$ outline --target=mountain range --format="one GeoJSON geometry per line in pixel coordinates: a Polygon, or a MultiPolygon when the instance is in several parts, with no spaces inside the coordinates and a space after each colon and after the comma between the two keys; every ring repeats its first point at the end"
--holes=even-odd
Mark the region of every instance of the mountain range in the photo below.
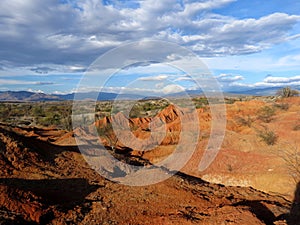
{"type": "MultiPolygon", "coordinates": [[[[159,98],[154,96],[152,97],[145,96],[138,94],[121,94],[105,92],[91,92],[63,94],[53,94],[39,93],[27,91],[0,91],[0,101],[10,101],[15,102],[26,101],[30,102],[39,101],[55,101],[74,100],[75,95],[77,100],[85,100],[92,99],[90,100],[97,99],[98,101],[109,100],[113,100],[117,98],[121,100],[151,99],[159,98]]],[[[275,95],[278,89],[282,87],[269,87],[267,88],[261,88],[245,90],[233,91],[229,91],[223,94],[225,95],[245,95],[262,96],[275,95]]],[[[170,94],[168,94],[160,97],[171,98],[175,98],[182,97],[186,95],[186,93],[191,96],[196,96],[204,94],[202,90],[187,90],[189,91],[170,94]]],[[[300,87],[292,87],[295,89],[300,90],[300,87]]]]}
{"type": "MultiPolygon", "coordinates": [[[[17,101],[15,102],[24,101],[30,102],[39,101],[56,101],[73,100],[75,96],[75,93],[65,94],[54,94],[38,93],[26,91],[0,91],[0,101],[13,101],[11,102],[17,101]]],[[[96,99],[100,101],[101,100],[113,100],[117,98],[117,97],[121,99],[132,99],[143,98],[143,96],[136,95],[132,94],[120,94],[112,93],[100,92],[102,93],[94,92],[89,92],[85,93],[77,93],[76,96],[76,100],[81,100],[96,99]]]]}

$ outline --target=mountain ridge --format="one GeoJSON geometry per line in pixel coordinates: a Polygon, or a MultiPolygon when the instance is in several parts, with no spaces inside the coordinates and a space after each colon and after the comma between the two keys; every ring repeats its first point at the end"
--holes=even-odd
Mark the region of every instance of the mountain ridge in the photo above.
{"type": "MultiPolygon", "coordinates": [[[[18,102],[25,101],[31,102],[40,101],[53,101],[78,100],[93,100],[97,99],[97,101],[109,101],[117,99],[122,100],[152,99],[161,98],[161,97],[170,98],[177,98],[184,97],[188,95],[192,97],[206,94],[201,90],[186,90],[188,91],[161,95],[163,96],[150,96],[139,94],[131,94],[107,92],[98,92],[94,91],[88,92],[83,92],[63,94],[49,94],[40,92],[22,91],[0,91],[0,101],[14,101],[18,102]]],[[[236,91],[229,91],[223,92],[223,95],[244,95],[261,96],[265,96],[276,95],[276,91],[284,87],[284,86],[280,87],[274,87],[260,88],[248,89],[236,91]]],[[[300,90],[300,86],[293,86],[292,89],[300,90]]]]}

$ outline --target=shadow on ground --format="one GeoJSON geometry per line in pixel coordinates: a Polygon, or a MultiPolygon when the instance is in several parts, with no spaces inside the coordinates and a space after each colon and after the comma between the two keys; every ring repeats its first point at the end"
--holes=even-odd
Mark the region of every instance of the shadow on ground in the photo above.
{"type": "Polygon", "coordinates": [[[12,189],[18,189],[24,191],[28,191],[32,192],[35,196],[41,197],[41,203],[48,205],[59,205],[65,208],[71,208],[80,203],[84,201],[85,197],[89,194],[95,191],[98,187],[97,185],[93,185],[89,184],[87,180],[82,178],[62,179],[52,179],[32,180],[13,178],[0,178],[0,185],[4,185],[12,189]]]}
{"type": "Polygon", "coordinates": [[[300,225],[300,181],[296,186],[295,195],[294,193],[294,198],[291,209],[288,221],[288,225],[300,225]]]}

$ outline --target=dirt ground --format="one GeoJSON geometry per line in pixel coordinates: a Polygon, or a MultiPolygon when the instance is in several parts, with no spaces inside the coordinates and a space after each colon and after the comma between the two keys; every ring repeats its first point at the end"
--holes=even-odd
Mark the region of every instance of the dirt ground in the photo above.
{"type": "MultiPolygon", "coordinates": [[[[297,127],[300,123],[300,98],[290,98],[271,102],[254,100],[226,105],[227,109],[227,130],[219,154],[207,170],[199,172],[197,167],[209,139],[211,118],[209,109],[198,109],[201,130],[196,151],[187,165],[177,174],[162,182],[148,186],[132,187],[113,182],[101,176],[87,164],[82,153],[78,149],[74,136],[80,134],[88,142],[95,141],[88,131],[79,129],[71,132],[47,128],[23,127],[0,125],[0,194],[0,224],[250,224],[295,224],[299,221],[296,190],[296,184],[291,175],[297,175],[284,159],[286,151],[297,155],[297,146],[300,139],[300,131],[297,127]],[[266,105],[275,109],[275,113],[269,122],[262,121],[259,110],[266,105]],[[270,145],[264,142],[258,134],[267,130],[276,133],[276,142],[270,145]]],[[[122,160],[126,158],[131,162],[150,165],[158,162],[173,152],[179,140],[177,136],[181,130],[180,117],[176,109],[170,106],[156,116],[166,122],[168,131],[174,135],[167,135],[158,147],[143,154],[136,149],[125,150],[121,143],[115,142],[118,157],[122,160]]],[[[130,121],[136,137],[143,139],[149,138],[149,119],[136,118],[130,121]]],[[[110,117],[96,122],[97,127],[106,126],[110,121],[110,117]]],[[[83,145],[88,143],[78,143],[83,145]]]]}

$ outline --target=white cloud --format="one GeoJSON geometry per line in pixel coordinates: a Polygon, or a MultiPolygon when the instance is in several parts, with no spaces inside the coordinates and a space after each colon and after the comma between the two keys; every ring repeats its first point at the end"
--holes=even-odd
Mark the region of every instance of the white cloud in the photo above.
{"type": "MultiPolygon", "coordinates": [[[[65,5],[56,1],[23,0],[2,0],[0,11],[1,20],[0,27],[1,31],[0,36],[1,47],[0,62],[6,60],[5,68],[8,64],[14,67],[29,67],[33,65],[41,67],[46,64],[51,65],[54,70],[56,65],[66,65],[70,67],[74,65],[87,66],[98,56],[110,49],[123,43],[154,38],[167,41],[172,41],[190,48],[202,56],[208,56],[237,55],[258,52],[275,44],[300,37],[296,34],[289,34],[294,25],[299,22],[300,16],[277,13],[272,14],[256,19],[252,18],[240,19],[212,13],[212,10],[229,4],[235,0],[205,0],[200,2],[186,1],[179,2],[171,0],[157,0],[135,1],[135,7],[130,7],[124,3],[113,1],[112,5],[104,5],[102,1],[92,0],[66,1],[65,5]]],[[[155,51],[150,54],[161,54],[155,51]]],[[[171,55],[168,59],[172,58],[177,57],[171,55]]]]}
{"type": "Polygon", "coordinates": [[[26,81],[22,80],[18,80],[6,79],[0,79],[0,85],[21,85],[25,84],[23,85],[31,84],[35,84],[35,82],[26,81]]]}
{"type": "Polygon", "coordinates": [[[85,67],[81,66],[71,66],[68,68],[72,71],[76,71],[74,72],[79,71],[84,71],[87,69],[85,67]]]}
{"type": "Polygon", "coordinates": [[[168,75],[159,75],[155,76],[151,76],[143,77],[138,78],[138,80],[143,81],[159,81],[166,80],[168,77],[168,75]]]}
{"type": "Polygon", "coordinates": [[[193,79],[191,77],[187,76],[181,76],[179,77],[174,80],[175,82],[178,81],[193,81],[193,79]]]}
{"type": "Polygon", "coordinates": [[[168,85],[162,88],[162,92],[165,94],[169,94],[181,92],[185,90],[184,88],[178,85],[173,84],[169,84],[171,85],[168,85]]]}
{"type": "Polygon", "coordinates": [[[234,82],[239,81],[244,79],[244,77],[240,75],[223,74],[221,74],[215,78],[219,79],[218,80],[218,81],[223,82],[234,82]]]}
{"type": "Polygon", "coordinates": [[[300,76],[286,77],[277,77],[270,76],[266,77],[263,81],[264,83],[279,84],[284,84],[286,83],[291,84],[295,82],[300,82],[300,76]]]}
{"type": "Polygon", "coordinates": [[[71,92],[65,91],[54,91],[50,94],[63,95],[68,94],[71,92]]]}
{"type": "Polygon", "coordinates": [[[160,83],[155,84],[155,87],[158,89],[160,89],[164,87],[164,83],[162,82],[160,83]]]}
{"type": "Polygon", "coordinates": [[[174,84],[170,84],[166,85],[162,83],[159,83],[154,86],[156,87],[132,87],[112,86],[108,86],[100,88],[98,87],[89,87],[91,86],[85,87],[81,87],[77,89],[72,90],[72,92],[78,92],[76,93],[87,92],[93,92],[91,91],[100,92],[108,92],[122,94],[134,94],[144,96],[162,96],[168,94],[176,93],[181,92],[187,90],[193,90],[197,89],[195,87],[191,87],[187,88],[174,84]]]}
{"type": "Polygon", "coordinates": [[[31,88],[27,89],[27,91],[37,93],[45,93],[41,90],[38,90],[30,89],[31,88]]]}
{"type": "MultiPolygon", "coordinates": [[[[292,55],[288,55],[283,57],[279,59],[278,64],[280,66],[282,66],[295,67],[295,66],[299,68],[300,62],[300,54],[290,54],[292,55]]],[[[297,49],[295,49],[295,51],[299,50],[299,48],[297,49]]]]}
{"type": "Polygon", "coordinates": [[[237,82],[233,82],[229,84],[230,87],[234,87],[253,88],[257,88],[276,87],[292,86],[296,86],[300,85],[300,76],[286,77],[281,77],[267,76],[263,81],[250,84],[237,82]]]}
{"type": "Polygon", "coordinates": [[[182,15],[183,15],[187,17],[191,17],[195,15],[197,13],[206,10],[210,10],[218,8],[224,5],[236,1],[234,0],[213,0],[209,1],[199,2],[194,2],[186,4],[184,10],[179,14],[182,15]]]}
{"type": "Polygon", "coordinates": [[[210,58],[211,57],[202,58],[203,62],[207,65],[210,70],[230,70],[258,72],[259,71],[265,75],[265,71],[276,71],[284,71],[297,70],[299,69],[300,61],[297,62],[295,59],[296,57],[291,55],[280,58],[273,56],[269,56],[264,53],[258,53],[253,55],[231,56],[216,57],[210,58]]]}

